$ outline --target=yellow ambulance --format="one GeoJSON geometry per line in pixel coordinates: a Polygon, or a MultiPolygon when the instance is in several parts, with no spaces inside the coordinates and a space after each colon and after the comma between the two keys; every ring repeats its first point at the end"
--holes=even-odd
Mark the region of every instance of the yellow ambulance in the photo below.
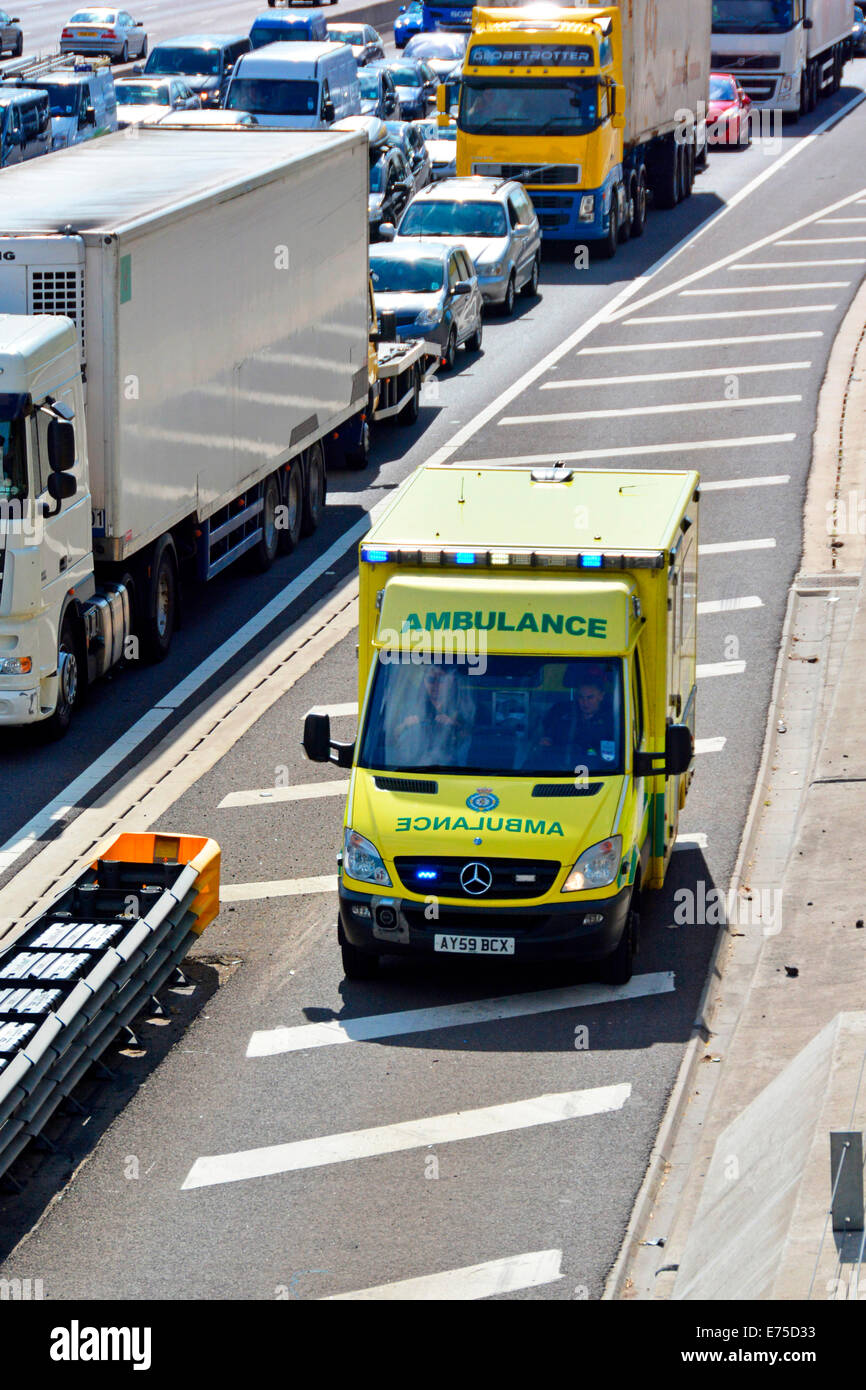
{"type": "Polygon", "coordinates": [[[340,865],[338,930],[346,976],[370,977],[383,954],[437,954],[514,960],[600,960],[602,977],[612,984],[630,979],[642,891],[662,887],[692,771],[695,701],[699,476],[696,472],[424,466],[409,479],[360,545],[359,734],[351,745],[332,740],[328,713],[314,708],[305,718],[304,747],[309,759],[352,768],[340,865]]]}

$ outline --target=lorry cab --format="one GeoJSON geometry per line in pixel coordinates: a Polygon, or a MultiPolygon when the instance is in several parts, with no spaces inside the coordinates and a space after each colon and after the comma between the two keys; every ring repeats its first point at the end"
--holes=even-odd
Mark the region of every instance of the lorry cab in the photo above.
{"type": "Polygon", "coordinates": [[[248,111],[256,116],[260,125],[297,129],[327,130],[336,121],[362,112],[356,61],[349,46],[328,42],[277,42],[244,56],[233,71],[224,103],[226,108],[248,111]]]}
{"type": "Polygon", "coordinates": [[[51,119],[47,95],[38,89],[8,87],[4,84],[0,89],[0,169],[51,151],[51,119]]]}
{"type": "Polygon", "coordinates": [[[296,14],[289,12],[281,12],[265,11],[254,19],[250,32],[251,49],[255,50],[275,42],[286,41],[312,41],[327,42],[329,37],[325,18],[322,12],[316,11],[306,14],[296,14]]]}
{"type": "Polygon", "coordinates": [[[363,974],[384,952],[498,955],[524,961],[600,959],[611,983],[629,979],[641,891],[662,886],[689,780],[695,717],[696,601],[698,474],[592,472],[565,469],[483,468],[428,467],[417,471],[360,546],[359,735],[352,746],[332,742],[327,714],[309,712],[303,744],[310,758],[352,767],[342,850],[339,933],[347,972],[363,974]]]}

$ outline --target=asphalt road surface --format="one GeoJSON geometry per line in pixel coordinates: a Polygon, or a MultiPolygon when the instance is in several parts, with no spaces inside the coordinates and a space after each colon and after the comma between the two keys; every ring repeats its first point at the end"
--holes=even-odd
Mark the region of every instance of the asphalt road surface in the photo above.
{"type": "MultiPolygon", "coordinates": [[[[275,786],[320,790],[335,772],[305,764],[298,745],[303,712],[314,704],[345,706],[355,700],[354,633],[342,638],[182,795],[160,823],[213,835],[223,847],[223,882],[234,890],[199,952],[228,964],[225,980],[157,1068],[140,1059],[139,1087],[35,1232],[2,1265],[3,1276],[42,1277],[47,1298],[319,1298],[372,1289],[377,1296],[597,1297],[617,1252],[695,1013],[715,935],[712,926],[672,928],[675,890],[728,885],[755,776],[788,585],[796,571],[817,396],[834,336],[866,266],[866,177],[862,174],[864,62],[849,65],[843,91],[781,137],[778,148],[716,153],[686,205],[652,217],[645,238],[621,249],[616,261],[576,271],[570,254],[546,258],[540,299],[522,302],[513,320],[488,323],[483,354],[465,359],[425,405],[418,429],[381,430],[369,474],[332,475],[327,524],[265,578],[226,578],[191,599],[175,651],[160,669],[125,672],[97,693],[63,748],[41,749],[16,739],[4,750],[6,874],[21,868],[32,848],[23,828],[45,835],[50,812],[72,819],[96,788],[138,759],[194,704],[202,706],[233,669],[212,659],[221,642],[294,581],[293,601],[242,650],[246,660],[354,570],[350,531],[418,462],[447,457],[456,467],[492,459],[699,469],[703,478],[697,771],[666,891],[646,907],[637,975],[628,991],[598,990],[589,972],[388,964],[375,984],[343,982],[335,936],[334,858],[341,830],[341,795],[273,799],[275,786]]],[[[0,1208],[9,1251],[50,1194],[35,1167],[29,1194],[0,1208]]],[[[79,1119],[72,1149],[87,1144],[79,1119]]]]}

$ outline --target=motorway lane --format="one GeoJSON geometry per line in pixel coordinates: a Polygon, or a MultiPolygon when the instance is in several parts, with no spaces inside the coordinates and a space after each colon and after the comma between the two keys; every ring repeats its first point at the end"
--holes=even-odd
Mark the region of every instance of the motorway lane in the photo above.
{"type": "MultiPolygon", "coordinates": [[[[617,376],[724,367],[761,367],[740,377],[741,394],[764,399],[709,425],[702,410],[658,416],[490,426],[460,447],[458,460],[665,443],[690,447],[645,460],[701,468],[709,484],[762,478],[747,488],[705,489],[702,545],[773,539],[773,548],[705,554],[699,599],[713,605],[757,597],[762,606],[705,613],[699,658],[703,666],[744,659],[745,672],[701,678],[698,739],[726,738],[722,751],[702,754],[682,830],[707,837],[706,849],[677,854],[664,895],[649,905],[638,976],[673,977],[674,992],[552,1009],[539,1015],[402,1033],[397,1019],[377,1041],[246,1057],[253,1032],[423,1008],[580,983],[585,974],[388,965],[376,984],[341,983],[331,894],[237,901],[201,942],[202,953],[236,952],[245,963],[124,1113],[35,1236],[4,1267],[3,1274],[45,1278],[47,1296],[248,1297],[327,1296],[542,1251],[549,1253],[544,1283],[511,1286],[511,1297],[597,1296],[617,1249],[696,1010],[713,936],[712,927],[670,931],[675,888],[727,883],[757,762],[785,594],[799,555],[800,513],[816,393],[836,325],[862,276],[857,223],[815,223],[786,238],[777,235],[786,223],[856,194],[851,206],[827,217],[866,217],[866,195],[857,176],[865,113],[861,109],[778,174],[771,198],[753,197],[662,271],[653,287],[662,297],[601,327],[506,407],[509,416],[589,409],[624,408],[622,387],[545,389],[550,382],[601,375],[605,360],[617,376]],[[660,343],[757,332],[753,321],[706,320],[705,314],[749,309],[757,301],[767,314],[759,332],[810,332],[822,337],[713,348],[713,360],[660,343]],[[708,302],[680,294],[679,279],[733,251],[750,270],[721,268],[683,288],[714,287],[708,302]],[[374,1142],[403,1146],[393,1152],[336,1161],[335,1135],[345,1153],[370,1153],[370,1128],[406,1125],[416,1121],[415,1148],[392,1128],[374,1142]],[[577,1091],[606,1111],[562,1119],[548,1097],[577,1091]],[[510,1111],[493,1138],[475,1112],[532,1101],[534,1124],[510,1111]],[[270,1175],[248,1176],[262,1146],[330,1140],[270,1157],[270,1175]],[[835,307],[790,317],[769,307],[791,296],[835,307]],[[473,1112],[474,1137],[455,1140],[455,1122],[430,1124],[456,1112],[473,1112]],[[647,315],[702,314],[695,323],[628,323],[647,315]],[[767,296],[719,294],[754,277],[767,296]],[[136,1154],[147,1181],[124,1181],[123,1162],[136,1154]],[[820,299],[803,284],[846,279],[820,299]],[[243,1151],[215,1172],[200,1160],[243,1151]],[[588,1049],[574,1048],[579,1025],[588,1026],[588,1049]],[[735,449],[733,433],[765,442],[735,449]],[[695,440],[727,440],[722,449],[697,448],[695,440]],[[777,240],[757,252],[745,249],[765,235],[777,240]],[[785,393],[802,401],[768,402],[785,393]],[[796,284],[778,295],[767,287],[796,284]]],[[[330,874],[341,822],[340,798],[224,808],[226,795],[289,781],[310,786],[330,775],[303,763],[297,744],[302,712],[312,704],[350,701],[355,697],[353,639],[346,639],[303,679],[163,819],[215,835],[224,847],[225,879],[232,884],[330,874]]],[[[709,378],[628,384],[635,404],[684,403],[694,408],[723,397],[709,378]]]]}
{"type": "MultiPolygon", "coordinates": [[[[803,144],[804,136],[863,88],[866,61],[850,66],[848,82],[836,98],[823,102],[812,118],[785,129],[778,149],[716,152],[690,200],[671,213],[651,215],[645,237],[622,248],[614,263],[596,262],[587,270],[575,271],[569,250],[548,254],[542,272],[542,298],[534,303],[520,300],[514,320],[486,322],[484,351],[478,359],[461,354],[455,375],[440,378],[425,403],[417,429],[383,427],[375,441],[372,467],[363,474],[335,472],[329,480],[332,496],[324,526],[291,557],[279,561],[265,577],[229,573],[207,586],[189,588],[185,605],[185,624],[167,661],[158,667],[124,670],[97,687],[61,749],[41,747],[35,735],[17,732],[0,738],[6,794],[0,806],[0,864],[4,849],[20,856],[0,876],[0,884],[31,855],[41,836],[57,833],[98,791],[96,784],[67,798],[60,794],[152,711],[174,687],[207,660],[227,635],[237,631],[342,535],[419,464],[444,447],[457,431],[468,426],[533,363],[543,358],[681,240],[803,144]],[[36,816],[33,844],[22,850],[19,832],[36,816]],[[40,812],[57,797],[63,807],[50,821],[40,812]]],[[[203,682],[186,704],[166,714],[157,731],[109,755],[105,780],[115,780],[125,766],[140,759],[193,704],[207,698],[218,682],[219,674],[203,682]]],[[[253,656],[282,627],[353,566],[350,552],[246,648],[244,657],[253,656]]],[[[796,190],[800,161],[812,157],[804,147],[787,172],[776,173],[748,203],[758,217],[776,202],[776,179],[789,178],[796,190]]],[[[706,237],[700,238],[690,255],[703,258],[706,237]]]]}

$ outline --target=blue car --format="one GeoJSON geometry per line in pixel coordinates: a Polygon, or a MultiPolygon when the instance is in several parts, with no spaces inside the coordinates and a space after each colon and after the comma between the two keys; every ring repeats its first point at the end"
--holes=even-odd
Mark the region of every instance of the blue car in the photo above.
{"type": "Polygon", "coordinates": [[[411,37],[425,30],[424,21],[423,6],[420,0],[412,0],[408,5],[402,5],[393,25],[394,39],[395,44],[398,49],[403,49],[411,37]]]}

